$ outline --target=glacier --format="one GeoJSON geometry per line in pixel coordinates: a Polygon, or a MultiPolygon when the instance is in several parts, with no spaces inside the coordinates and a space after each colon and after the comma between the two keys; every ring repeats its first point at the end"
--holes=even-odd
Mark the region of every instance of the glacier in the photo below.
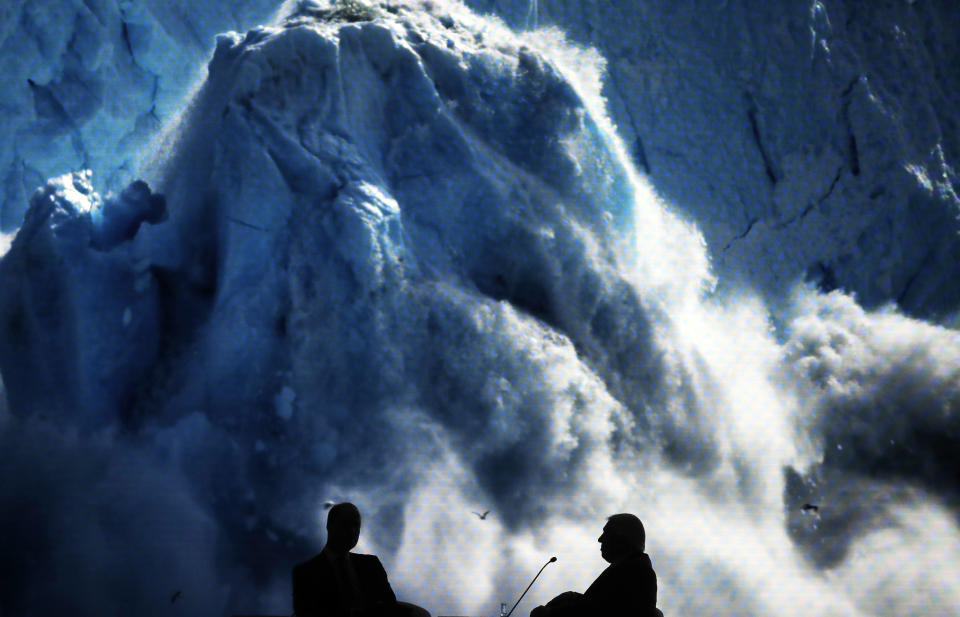
{"type": "MultiPolygon", "coordinates": [[[[454,2],[247,3],[191,16],[186,5],[145,13],[131,3],[73,3],[69,7],[113,28],[62,27],[47,13],[20,3],[20,29],[48,53],[58,32],[71,34],[68,54],[46,53],[68,65],[129,46],[174,80],[148,127],[135,135],[95,106],[69,129],[40,114],[17,129],[15,169],[40,168],[8,184],[3,225],[12,231],[0,267],[0,365],[6,398],[0,411],[0,527],[7,558],[0,581],[2,614],[211,614],[289,611],[289,567],[320,546],[325,501],[352,499],[366,516],[360,549],[381,554],[398,594],[439,614],[493,614],[550,554],[560,557],[519,611],[565,589],[582,589],[602,567],[595,540],[605,515],[626,509],[645,520],[665,614],[838,615],[955,614],[960,607],[957,460],[960,336],[952,326],[956,230],[949,130],[922,137],[944,141],[938,158],[918,162],[853,128],[859,163],[853,175],[847,133],[805,159],[790,150],[794,136],[757,106],[738,129],[753,149],[760,134],[785,141],[742,157],[726,154],[695,174],[681,165],[662,173],[664,152],[625,130],[624,114],[655,121],[641,107],[648,85],[611,97],[611,81],[630,66],[608,46],[626,45],[639,22],[602,15],[596,3],[496,3],[503,22],[454,2]],[[811,237],[758,219],[737,258],[719,258],[733,214],[699,183],[732,179],[764,209],[832,194],[805,216],[811,237]],[[190,86],[188,61],[205,53],[201,42],[165,59],[163,35],[207,31],[212,42],[206,78],[190,86]],[[896,164],[877,213],[864,216],[861,198],[896,164]],[[71,158],[36,122],[102,153],[71,158]],[[901,284],[915,266],[900,250],[930,254],[907,294],[901,284]],[[212,33],[246,19],[271,24],[213,37],[212,33]],[[599,16],[612,26],[603,40],[586,37],[599,16]],[[804,514],[802,503],[820,503],[819,515],[804,514]],[[880,220],[894,236],[873,237],[880,220]],[[480,525],[470,509],[493,511],[480,525]],[[29,142],[58,152],[48,159],[29,142]]],[[[66,109],[64,85],[74,77],[27,82],[36,109],[66,109]]],[[[834,2],[804,8],[815,27],[840,30],[834,2]]],[[[153,104],[141,78],[116,86],[145,99],[124,113],[153,104]]],[[[880,105],[869,84],[849,95],[853,107],[880,105]]],[[[813,37],[814,65],[842,43],[813,37]]],[[[679,125],[650,142],[695,139],[679,125]]],[[[608,3],[603,10],[627,11],[631,3],[608,3]]],[[[661,28],[665,40],[690,33],[661,28]]]]}

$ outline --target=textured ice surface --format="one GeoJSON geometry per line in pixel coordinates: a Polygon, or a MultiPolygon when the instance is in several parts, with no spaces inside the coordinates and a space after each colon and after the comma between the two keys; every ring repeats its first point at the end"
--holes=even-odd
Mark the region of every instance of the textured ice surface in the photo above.
{"type": "Polygon", "coordinates": [[[0,263],[0,278],[3,282],[2,310],[5,325],[0,364],[7,384],[7,398],[20,413],[50,415],[66,423],[90,429],[114,424],[120,410],[126,408],[156,359],[160,336],[157,287],[144,262],[139,262],[131,255],[130,242],[143,221],[161,222],[165,212],[163,200],[138,181],[116,196],[101,200],[90,183],[90,173],[71,174],[52,180],[32,197],[31,207],[8,253],[0,263]]]}
{"type": "MultiPolygon", "coordinates": [[[[705,236],[722,283],[756,285],[772,300],[803,277],[825,289],[844,288],[872,307],[891,300],[916,315],[942,317],[955,311],[960,295],[955,268],[958,260],[957,139],[957,31],[960,13],[951,3],[888,2],[868,8],[846,0],[765,3],[762,7],[710,0],[664,3],[497,0],[473,0],[471,7],[495,12],[520,29],[557,24],[574,39],[597,47],[607,59],[604,89],[614,119],[637,164],[665,196],[696,219],[705,236]]],[[[135,145],[152,136],[180,108],[185,91],[203,75],[197,71],[217,32],[258,24],[278,8],[278,2],[149,5],[108,1],[84,3],[64,1],[39,5],[18,1],[5,7],[2,55],[15,60],[4,74],[4,133],[13,136],[0,151],[4,171],[2,225],[6,231],[18,226],[31,191],[49,177],[89,166],[107,189],[119,190],[136,170],[135,145]]]]}
{"type": "Polygon", "coordinates": [[[936,316],[955,312],[960,295],[957,272],[960,254],[958,185],[960,85],[958,32],[960,7],[952,2],[863,2],[847,0],[800,2],[736,2],[701,0],[675,2],[470,0],[471,7],[500,14],[518,28],[531,27],[530,10],[536,5],[538,25],[558,24],[574,40],[596,46],[607,59],[604,87],[613,117],[637,164],[672,203],[695,218],[705,236],[722,283],[747,282],[775,298],[800,278],[807,278],[826,290],[844,288],[870,307],[892,300],[915,315],[936,316]]]}
{"type": "MultiPolygon", "coordinates": [[[[636,199],[640,193],[655,210],[650,190],[639,186],[574,89],[551,63],[495,23],[479,20],[462,9],[427,12],[400,5],[374,22],[345,23],[313,9],[276,27],[219,37],[206,82],[198,92],[152,182],[164,194],[170,217],[103,248],[90,241],[91,213],[100,202],[84,175],[62,177],[38,192],[3,266],[5,336],[0,354],[16,421],[11,431],[31,438],[34,419],[79,431],[81,444],[103,433],[107,444],[130,431],[145,448],[145,463],[175,485],[183,481],[223,526],[225,557],[244,565],[229,580],[232,603],[273,606],[286,603],[286,569],[316,537],[318,503],[351,493],[371,515],[370,542],[392,553],[407,545],[403,512],[414,495],[431,487],[424,466],[452,447],[469,473],[457,490],[505,504],[500,519],[507,529],[523,527],[545,507],[541,501],[520,499],[532,474],[544,495],[565,496],[572,476],[599,478],[611,468],[609,436],[615,430],[621,443],[647,443],[648,409],[661,395],[661,362],[641,295],[628,278],[636,199]]],[[[398,588],[453,608],[490,604],[491,582],[472,591],[422,588],[415,567],[397,573],[398,588]]],[[[86,611],[97,604],[64,590],[45,605],[86,611]]],[[[132,606],[149,615],[148,585],[141,584],[132,606]]],[[[34,572],[16,578],[33,591],[34,572]]],[[[607,491],[599,480],[584,495],[607,491]]],[[[111,591],[106,580],[89,597],[111,591]]],[[[25,594],[8,590],[18,608],[25,594]]],[[[70,563],[54,554],[40,562],[70,563]]],[[[220,597],[211,588],[203,607],[220,597]]],[[[94,471],[77,482],[98,482],[94,471]]],[[[93,490],[94,511],[103,493],[93,490]]],[[[95,533],[81,524],[77,535],[95,533]]]]}
{"type": "MultiPolygon", "coordinates": [[[[957,176],[958,45],[954,34],[960,26],[960,11],[952,2],[890,2],[868,6],[848,0],[751,4],[705,0],[666,3],[500,0],[472,0],[474,9],[495,12],[519,29],[556,24],[577,41],[596,46],[608,60],[603,89],[613,117],[637,164],[678,208],[698,220],[722,284],[754,284],[772,300],[804,277],[824,289],[843,288],[871,307],[891,300],[919,316],[943,317],[955,311],[958,301],[957,176]]],[[[3,76],[3,132],[11,136],[0,149],[3,170],[2,226],[5,231],[18,226],[32,190],[48,177],[89,167],[106,189],[119,190],[137,170],[136,145],[149,138],[180,109],[185,91],[203,77],[199,70],[217,32],[256,25],[277,9],[277,2],[135,4],[105,0],[84,2],[6,4],[1,54],[11,60],[3,76]]]]}
{"type": "Polygon", "coordinates": [[[26,0],[6,0],[0,8],[0,55],[5,69],[0,74],[0,229],[6,232],[19,226],[33,191],[51,177],[87,168],[95,170],[98,185],[116,192],[132,180],[141,146],[180,112],[189,90],[203,79],[202,68],[213,47],[215,35],[225,30],[247,28],[267,20],[280,3],[270,0],[239,0],[232,2],[185,2],[178,0],[145,3],[128,0],[51,0],[37,3],[26,0]]]}

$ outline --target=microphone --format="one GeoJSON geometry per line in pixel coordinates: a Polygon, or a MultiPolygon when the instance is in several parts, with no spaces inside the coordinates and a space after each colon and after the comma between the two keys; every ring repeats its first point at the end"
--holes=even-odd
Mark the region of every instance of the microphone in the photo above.
{"type": "Polygon", "coordinates": [[[529,590],[545,568],[549,564],[557,561],[557,557],[553,556],[543,565],[531,582],[524,591],[510,610],[505,617],[510,617],[517,606],[529,590]]]}

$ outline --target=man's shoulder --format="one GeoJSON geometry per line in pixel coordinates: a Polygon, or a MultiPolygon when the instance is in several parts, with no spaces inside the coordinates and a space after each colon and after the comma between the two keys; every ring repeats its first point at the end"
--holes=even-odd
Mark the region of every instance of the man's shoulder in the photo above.
{"type": "Polygon", "coordinates": [[[626,586],[631,587],[639,580],[648,581],[655,584],[656,575],[649,557],[646,553],[638,553],[608,567],[598,578],[595,584],[599,588],[605,588],[611,586],[626,586]]]}
{"type": "Polygon", "coordinates": [[[293,572],[296,573],[314,569],[322,566],[323,556],[322,554],[318,554],[313,557],[303,562],[296,564],[293,568],[293,572]]]}
{"type": "Polygon", "coordinates": [[[372,566],[374,564],[382,566],[382,564],[377,556],[372,554],[350,553],[350,556],[354,563],[372,566]]]}
{"type": "MultiPolygon", "coordinates": [[[[323,553],[321,553],[303,562],[296,564],[292,570],[294,576],[301,575],[311,572],[321,571],[325,571],[331,566],[323,553]]],[[[354,566],[365,571],[369,569],[383,569],[383,566],[379,559],[376,555],[371,555],[351,552],[349,554],[354,566]]]]}
{"type": "Polygon", "coordinates": [[[637,570],[652,570],[652,563],[648,554],[644,552],[639,552],[625,559],[621,564],[626,568],[637,570]]]}

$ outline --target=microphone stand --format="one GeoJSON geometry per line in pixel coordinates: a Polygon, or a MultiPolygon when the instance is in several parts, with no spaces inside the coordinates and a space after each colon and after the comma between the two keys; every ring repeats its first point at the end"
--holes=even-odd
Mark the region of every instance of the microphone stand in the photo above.
{"type": "Polygon", "coordinates": [[[531,582],[524,591],[510,610],[505,617],[510,617],[520,602],[546,567],[549,564],[557,561],[557,557],[554,556],[549,559],[541,568],[531,582]]]}

